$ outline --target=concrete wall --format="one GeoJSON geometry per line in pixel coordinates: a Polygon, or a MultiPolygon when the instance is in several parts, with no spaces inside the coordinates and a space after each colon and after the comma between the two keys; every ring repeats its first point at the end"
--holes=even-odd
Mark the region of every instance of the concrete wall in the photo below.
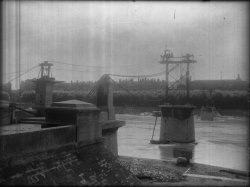
{"type": "Polygon", "coordinates": [[[15,115],[14,113],[16,121],[18,122],[22,119],[28,117],[33,117],[34,115],[27,113],[23,111],[17,109],[15,112],[15,115]]]}
{"type": "Polygon", "coordinates": [[[9,125],[10,123],[10,114],[9,109],[0,109],[0,124],[3,125],[9,125]]]}
{"type": "Polygon", "coordinates": [[[100,140],[102,136],[102,129],[101,125],[99,121],[99,114],[100,114],[99,110],[95,110],[91,111],[79,111],[79,113],[77,115],[77,142],[85,145],[93,142],[93,143],[100,140]]]}
{"type": "Polygon", "coordinates": [[[103,122],[102,125],[102,136],[104,139],[104,146],[109,150],[115,155],[118,155],[118,149],[117,134],[117,130],[121,127],[125,125],[125,121],[115,120],[108,120],[110,121],[103,122]]]}
{"type": "Polygon", "coordinates": [[[72,126],[64,126],[62,127],[57,127],[45,129],[42,129],[38,131],[34,131],[23,133],[5,135],[1,135],[0,138],[0,158],[7,158],[13,156],[21,155],[21,154],[39,151],[44,151],[53,148],[55,148],[62,145],[75,142],[75,128],[72,126]]]}
{"type": "Polygon", "coordinates": [[[195,134],[193,112],[194,107],[193,106],[185,105],[162,105],[161,108],[162,117],[161,117],[160,138],[160,142],[165,143],[177,142],[180,143],[187,143],[194,142],[195,140],[195,134]]]}
{"type": "Polygon", "coordinates": [[[107,76],[102,79],[102,83],[98,85],[97,90],[97,107],[99,107],[102,111],[106,111],[108,114],[108,120],[115,120],[115,111],[113,105],[113,86],[109,76],[107,76]]]}
{"type": "Polygon", "coordinates": [[[104,147],[111,151],[114,155],[118,155],[118,149],[117,136],[117,132],[118,128],[114,128],[116,129],[107,129],[102,131],[102,135],[104,139],[104,147]]]}
{"type": "Polygon", "coordinates": [[[46,123],[50,126],[50,124],[57,124],[58,126],[61,125],[75,125],[77,122],[77,110],[68,108],[56,108],[50,107],[52,108],[47,108],[45,114],[46,123]]]}
{"type": "Polygon", "coordinates": [[[160,137],[160,141],[167,141],[174,142],[185,143],[194,142],[195,140],[194,124],[194,120],[193,116],[192,116],[187,119],[183,120],[178,120],[180,119],[162,117],[161,120],[160,137]]]}
{"type": "Polygon", "coordinates": [[[76,136],[77,143],[81,145],[86,145],[98,142],[102,140],[102,129],[100,121],[100,110],[97,108],[86,108],[64,107],[52,107],[46,109],[46,121],[47,127],[52,126],[71,125],[75,127],[76,127],[76,134],[73,136],[76,136]]]}
{"type": "Polygon", "coordinates": [[[51,105],[52,103],[52,98],[53,86],[53,82],[38,80],[36,83],[36,104],[40,106],[47,107],[51,105]]]}

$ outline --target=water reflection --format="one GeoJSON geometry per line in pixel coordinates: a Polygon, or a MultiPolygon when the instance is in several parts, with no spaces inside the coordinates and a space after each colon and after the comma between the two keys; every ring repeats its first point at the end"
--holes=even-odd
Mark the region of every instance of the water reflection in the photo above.
{"type": "MultiPolygon", "coordinates": [[[[240,170],[245,171],[249,170],[248,164],[249,162],[249,127],[248,118],[223,117],[223,121],[214,120],[214,122],[195,120],[195,138],[198,143],[197,145],[191,144],[150,144],[150,139],[152,135],[155,119],[151,116],[140,116],[123,114],[117,116],[117,119],[126,121],[126,125],[118,130],[118,154],[120,155],[154,159],[175,160],[174,155],[174,150],[182,148],[192,153],[192,162],[240,170]]],[[[158,120],[155,129],[154,139],[157,140],[160,135],[160,120],[158,120]]]]}
{"type": "Polygon", "coordinates": [[[167,144],[165,145],[159,145],[160,154],[160,158],[163,159],[170,159],[174,158],[183,157],[187,158],[188,160],[192,160],[193,158],[194,149],[195,145],[193,144],[167,144]]]}

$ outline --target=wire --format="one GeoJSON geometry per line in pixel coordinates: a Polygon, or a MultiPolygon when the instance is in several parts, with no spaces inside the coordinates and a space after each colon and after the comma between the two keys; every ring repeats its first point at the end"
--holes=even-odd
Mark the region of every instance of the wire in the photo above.
{"type": "MultiPolygon", "coordinates": [[[[166,73],[165,72],[164,70],[163,72],[155,73],[156,74],[142,75],[128,75],[112,74],[105,74],[107,75],[119,77],[130,77],[137,78],[148,77],[152,77],[159,76],[166,73]]],[[[69,71],[84,72],[97,72],[95,71],[85,71],[68,69],[58,68],[53,68],[56,70],[62,70],[69,71]]]]}
{"type": "Polygon", "coordinates": [[[176,82],[179,80],[175,78],[175,77],[170,74],[168,75],[173,78],[176,82]]]}
{"type": "Polygon", "coordinates": [[[23,75],[31,71],[37,67],[39,66],[37,65],[35,66],[34,66],[23,73],[13,79],[9,80],[9,82],[10,82],[17,79],[18,78],[19,78],[23,75]]]}
{"type": "Polygon", "coordinates": [[[185,73],[186,69],[184,67],[180,66],[180,67],[183,73],[183,70],[185,73]]]}
{"type": "Polygon", "coordinates": [[[78,64],[67,63],[63,62],[55,61],[48,61],[51,62],[62,64],[74,66],[86,67],[95,68],[110,68],[113,66],[89,66],[78,64]]]}
{"type": "MultiPolygon", "coordinates": [[[[70,71],[83,72],[98,72],[96,71],[88,71],[74,70],[67,69],[59,68],[52,68],[56,70],[70,71]]],[[[99,71],[99,70],[98,69],[98,71],[99,71]]]]}
{"type": "Polygon", "coordinates": [[[165,72],[164,70],[163,72],[155,73],[156,74],[142,75],[127,75],[113,74],[107,74],[111,76],[122,77],[130,77],[137,78],[148,77],[152,77],[159,76],[166,73],[165,72]]]}
{"type": "Polygon", "coordinates": [[[121,69],[128,68],[132,69],[131,68],[135,69],[133,64],[133,66],[113,66],[115,65],[109,66],[88,66],[79,64],[75,64],[62,62],[49,60],[48,62],[54,62],[59,64],[63,64],[73,66],[83,67],[90,68],[114,68],[119,69],[117,68],[121,69]]]}
{"type": "MultiPolygon", "coordinates": [[[[11,74],[14,74],[19,73],[19,71],[14,71],[16,72],[5,73],[9,75],[11,74]]],[[[24,72],[26,70],[21,70],[20,72],[24,72]]]]}
{"type": "Polygon", "coordinates": [[[97,86],[99,86],[101,82],[106,76],[108,74],[103,74],[105,75],[101,75],[103,76],[97,81],[93,87],[89,92],[87,95],[87,98],[95,94],[97,89],[97,86]]]}
{"type": "MultiPolygon", "coordinates": [[[[159,76],[165,74],[165,71],[157,73],[146,75],[127,75],[113,74],[107,74],[111,76],[124,77],[130,77],[137,78],[148,77],[152,77],[159,76]]],[[[169,70],[169,72],[176,68],[176,67],[180,65],[178,64],[174,66],[169,70]]]]}
{"type": "Polygon", "coordinates": [[[131,95],[131,96],[135,96],[136,95],[132,93],[127,89],[122,86],[114,80],[111,78],[110,79],[121,88],[131,95]]]}

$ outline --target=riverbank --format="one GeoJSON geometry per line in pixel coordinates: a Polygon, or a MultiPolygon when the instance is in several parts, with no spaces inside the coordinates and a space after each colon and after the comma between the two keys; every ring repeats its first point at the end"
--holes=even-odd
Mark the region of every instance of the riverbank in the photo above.
{"type": "Polygon", "coordinates": [[[156,185],[163,186],[167,185],[174,186],[199,186],[203,185],[210,186],[248,186],[249,182],[249,172],[246,172],[219,167],[202,164],[196,163],[191,163],[185,166],[178,166],[175,161],[171,161],[152,159],[147,159],[132,157],[122,156],[118,156],[119,162],[129,170],[141,180],[143,185],[156,185]]]}

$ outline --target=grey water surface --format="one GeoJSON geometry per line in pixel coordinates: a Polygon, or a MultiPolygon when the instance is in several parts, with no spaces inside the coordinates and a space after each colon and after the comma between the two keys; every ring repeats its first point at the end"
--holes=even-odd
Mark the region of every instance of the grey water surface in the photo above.
{"type": "MultiPolygon", "coordinates": [[[[117,119],[126,121],[126,126],[122,127],[118,130],[118,155],[131,156],[143,158],[173,160],[174,158],[174,150],[178,148],[183,148],[189,151],[192,151],[193,156],[192,161],[198,163],[206,164],[245,171],[249,171],[248,140],[248,118],[227,116],[216,117],[214,121],[202,121],[195,115],[195,134],[197,145],[191,144],[150,144],[150,140],[152,135],[155,119],[155,117],[148,115],[115,114],[117,119]]],[[[153,139],[158,140],[159,139],[160,125],[160,118],[158,118],[153,139]]]]}

